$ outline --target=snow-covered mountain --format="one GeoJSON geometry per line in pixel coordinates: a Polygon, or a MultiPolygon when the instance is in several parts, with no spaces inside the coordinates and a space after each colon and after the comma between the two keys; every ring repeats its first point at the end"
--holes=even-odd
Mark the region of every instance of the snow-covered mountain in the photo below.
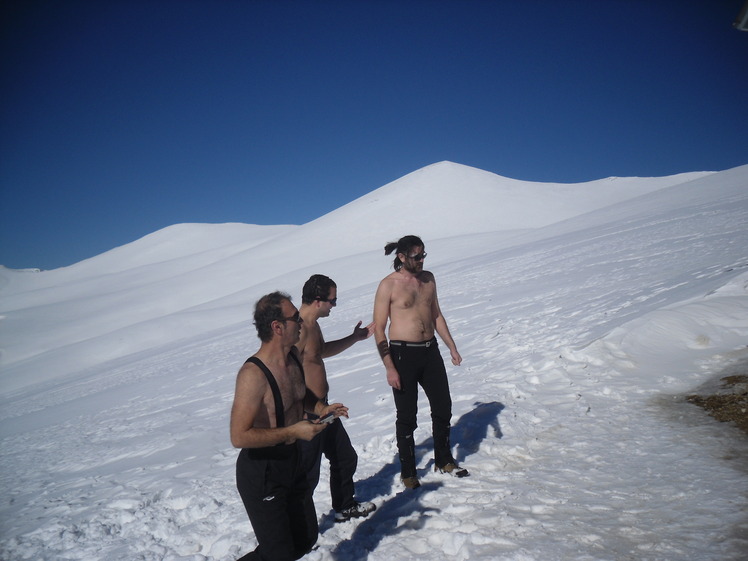
{"type": "MultiPolygon", "coordinates": [[[[422,235],[428,248],[427,267],[437,275],[441,304],[464,359],[463,367],[451,368],[456,455],[474,474],[468,481],[444,480],[425,470],[422,491],[408,494],[399,489],[394,454],[394,409],[373,343],[363,342],[328,362],[334,396],[352,408],[348,428],[360,456],[358,493],[380,507],[370,519],[332,527],[329,523],[329,489],[322,483],[316,495],[323,533],[310,559],[510,559],[738,559],[748,546],[745,515],[747,484],[741,470],[748,451],[730,430],[696,413],[679,420],[689,409],[669,396],[691,389],[748,354],[748,167],[659,178],[610,178],[574,185],[521,182],[446,161],[413,172],[305,225],[178,224],[70,267],[39,273],[0,269],[0,464],[3,481],[1,559],[231,559],[252,548],[253,537],[233,484],[234,451],[227,440],[227,420],[236,369],[258,347],[250,318],[256,298],[278,288],[299,298],[302,283],[313,273],[326,273],[339,283],[339,305],[322,326],[328,340],[348,333],[358,320],[369,320],[376,286],[392,265],[382,246],[408,233],[422,235]]],[[[421,470],[429,469],[428,429],[418,431],[421,470]]],[[[420,423],[429,427],[425,408],[420,423]]]]}
{"type": "Polygon", "coordinates": [[[3,344],[4,393],[99,364],[102,354],[113,359],[172,342],[176,332],[189,338],[245,320],[256,297],[279,284],[293,293],[314,268],[348,254],[350,265],[336,275],[353,288],[377,280],[379,260],[374,259],[386,242],[416,232],[431,244],[443,239],[464,238],[472,234],[484,234],[494,244],[528,229],[539,228],[673,185],[680,185],[711,174],[692,173],[662,178],[611,178],[579,185],[543,184],[518,181],[450,162],[441,162],[416,171],[303,226],[262,226],[242,224],[178,224],[72,266],[42,273],[3,271],[0,307],[6,316],[0,327],[3,344]],[[195,312],[217,308],[221,311],[196,317],[195,312]],[[75,302],[72,314],[62,310],[75,302]],[[38,360],[29,369],[28,360],[38,360]]]}

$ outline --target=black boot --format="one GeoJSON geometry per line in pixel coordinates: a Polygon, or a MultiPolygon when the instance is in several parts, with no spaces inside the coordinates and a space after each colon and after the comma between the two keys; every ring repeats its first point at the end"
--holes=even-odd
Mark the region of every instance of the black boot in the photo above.
{"type": "Polygon", "coordinates": [[[469,476],[468,470],[458,466],[451,453],[450,434],[450,426],[438,425],[434,424],[433,426],[435,457],[435,471],[442,473],[447,473],[460,478],[469,476]]]}
{"type": "Polygon", "coordinates": [[[434,455],[435,465],[439,468],[450,463],[455,463],[451,453],[450,434],[450,426],[434,423],[432,426],[434,445],[434,455]]]}
{"type": "Polygon", "coordinates": [[[397,436],[397,443],[401,467],[401,478],[405,486],[413,489],[420,486],[417,476],[416,471],[415,448],[413,434],[404,436],[397,436]]]}

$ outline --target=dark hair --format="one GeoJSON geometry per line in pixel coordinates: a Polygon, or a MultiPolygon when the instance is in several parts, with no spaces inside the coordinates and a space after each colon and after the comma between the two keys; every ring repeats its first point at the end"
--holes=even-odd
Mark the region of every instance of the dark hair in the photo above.
{"type": "Polygon", "coordinates": [[[394,250],[396,256],[393,263],[394,268],[397,272],[402,268],[403,264],[401,260],[397,256],[398,253],[408,254],[413,247],[420,247],[425,248],[423,241],[418,236],[412,235],[408,235],[401,238],[396,242],[391,242],[385,245],[384,249],[385,251],[385,255],[390,255],[394,250]]]}
{"type": "Polygon", "coordinates": [[[337,288],[336,283],[326,275],[316,274],[310,277],[303,286],[302,293],[302,303],[309,304],[318,299],[327,299],[331,288],[337,288]]]}
{"type": "Polygon", "coordinates": [[[284,300],[291,301],[291,297],[284,292],[276,291],[260,298],[255,304],[254,321],[258,336],[262,342],[269,342],[272,338],[273,333],[271,327],[272,321],[282,321],[284,317],[281,305],[284,300]]]}

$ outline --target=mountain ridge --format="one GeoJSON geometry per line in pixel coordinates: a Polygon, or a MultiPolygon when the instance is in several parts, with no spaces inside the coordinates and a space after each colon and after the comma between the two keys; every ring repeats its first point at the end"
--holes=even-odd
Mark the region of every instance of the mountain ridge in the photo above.
{"type": "MultiPolygon", "coordinates": [[[[0,269],[0,304],[3,377],[16,379],[16,390],[26,383],[22,373],[31,368],[45,377],[63,375],[62,367],[84,369],[98,364],[101,356],[125,356],[164,344],[179,325],[189,338],[247,320],[254,299],[275,288],[295,293],[309,274],[324,272],[349,289],[376,284],[391,266],[391,258],[383,255],[384,244],[410,232],[422,235],[432,254],[429,268],[446,266],[439,258],[439,248],[459,244],[461,259],[474,259],[495,249],[528,242],[537,215],[524,221],[524,233],[515,237],[514,231],[496,223],[496,213],[509,211],[499,205],[508,189],[523,184],[475,168],[449,163],[420,169],[303,226],[257,226],[241,224],[175,225],[70,267],[33,274],[0,269]],[[455,186],[460,180],[472,186],[462,192],[464,201],[497,189],[502,192],[488,204],[477,205],[465,216],[452,216],[455,186]],[[427,188],[442,205],[425,206],[419,214],[415,202],[402,210],[403,219],[378,228],[374,226],[401,206],[404,200],[427,188]],[[153,259],[140,259],[140,254],[153,252],[153,259]],[[360,208],[375,209],[368,218],[360,208]],[[75,302],[75,312],[70,314],[70,303],[75,302]],[[433,172],[439,172],[441,179],[435,181],[433,172]],[[170,252],[180,256],[169,259],[170,252]]],[[[672,178],[628,181],[647,197],[672,182],[668,201],[678,209],[678,182],[696,176],[684,174],[672,178]]],[[[600,205],[612,190],[597,194],[597,200],[590,203],[558,186],[545,186],[546,194],[556,191],[558,200],[568,197],[567,212],[580,217],[589,205],[600,205]]],[[[748,165],[735,171],[701,175],[699,185],[713,197],[718,197],[722,173],[740,181],[748,169],[748,165]]],[[[627,184],[618,180],[601,180],[576,189],[583,194],[604,184],[627,184]]],[[[582,230],[587,222],[574,223],[574,216],[568,217],[563,231],[582,230]]],[[[516,190],[514,194],[540,208],[545,202],[516,190]]],[[[539,238],[555,235],[550,225],[538,229],[539,238]]],[[[525,204],[510,209],[513,213],[535,212],[525,204]]],[[[614,217],[616,205],[635,203],[622,201],[608,205],[614,217]]]]}

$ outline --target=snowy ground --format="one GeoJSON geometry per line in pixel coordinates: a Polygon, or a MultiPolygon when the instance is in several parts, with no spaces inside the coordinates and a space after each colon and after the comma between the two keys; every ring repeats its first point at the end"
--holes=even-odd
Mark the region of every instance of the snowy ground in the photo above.
{"type": "Polygon", "coordinates": [[[425,168],[305,226],[180,225],[65,269],[36,273],[0,270],[0,340],[2,347],[0,408],[1,560],[232,560],[256,546],[234,484],[235,451],[228,442],[228,418],[236,370],[258,346],[249,317],[256,297],[277,288],[298,296],[304,280],[319,271],[338,281],[339,305],[321,325],[328,340],[347,335],[358,320],[369,320],[376,286],[392,262],[382,254],[383,244],[409,232],[423,235],[428,249],[427,267],[436,274],[442,307],[464,360],[461,368],[449,367],[454,405],[453,442],[457,459],[472,472],[461,481],[433,473],[427,405],[423,401],[416,438],[423,486],[415,492],[401,489],[394,440],[394,407],[373,343],[366,340],[328,362],[333,397],[351,407],[346,427],[359,453],[357,496],[375,502],[379,509],[368,519],[332,525],[326,463],[315,497],[322,528],[317,548],[306,558],[317,561],[385,561],[425,559],[533,561],[562,560],[740,560],[748,554],[748,442],[738,430],[716,422],[679,397],[748,356],[748,166],[717,173],[650,179],[610,179],[574,186],[525,184],[446,162],[425,168]]]}

